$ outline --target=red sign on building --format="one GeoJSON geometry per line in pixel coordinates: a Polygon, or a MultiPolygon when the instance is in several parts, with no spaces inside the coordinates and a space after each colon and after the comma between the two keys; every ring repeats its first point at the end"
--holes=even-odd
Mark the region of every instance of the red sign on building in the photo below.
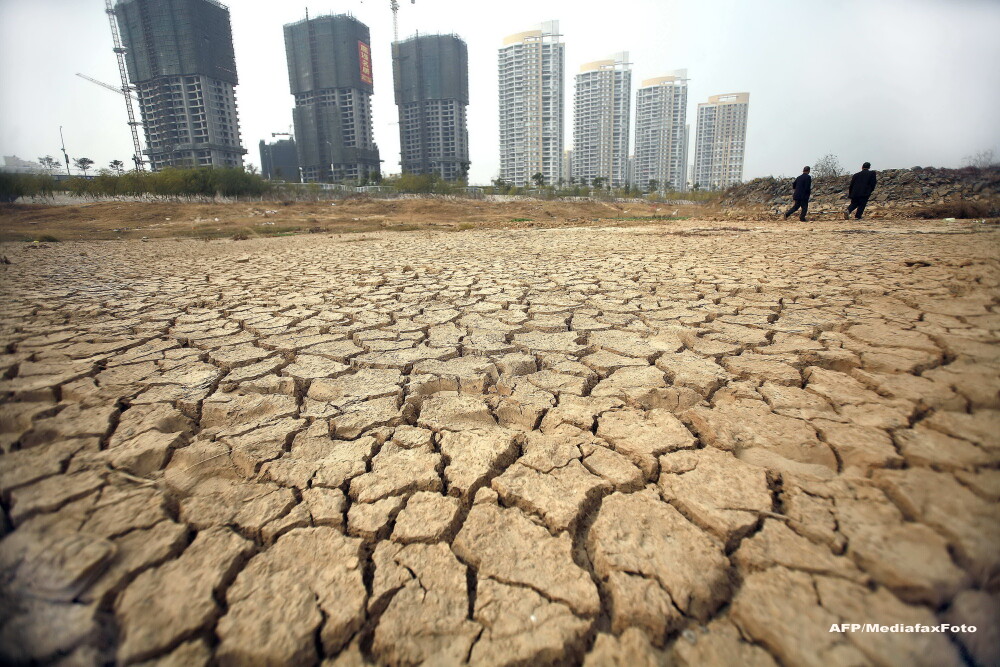
{"type": "Polygon", "coordinates": [[[369,84],[373,84],[371,54],[369,45],[360,41],[358,43],[358,49],[360,65],[360,77],[362,81],[369,84]]]}

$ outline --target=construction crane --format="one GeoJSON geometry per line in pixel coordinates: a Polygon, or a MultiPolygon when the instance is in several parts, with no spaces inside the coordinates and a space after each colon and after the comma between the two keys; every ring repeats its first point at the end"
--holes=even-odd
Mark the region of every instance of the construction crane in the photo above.
{"type": "Polygon", "coordinates": [[[129,124],[133,141],[134,151],[133,160],[135,164],[136,171],[144,171],[141,146],[138,134],[138,124],[136,120],[132,102],[131,88],[129,84],[125,60],[126,49],[123,47],[113,7],[113,0],[105,0],[106,8],[113,39],[113,50],[116,55],[121,79],[121,87],[120,91],[125,100],[129,124]]]}
{"type": "MultiPolygon", "coordinates": [[[[107,89],[117,94],[121,94],[122,90],[119,88],[84,74],[80,73],[76,73],[76,76],[80,77],[91,82],[107,89]]],[[[134,93],[129,89],[128,94],[135,100],[134,93]]]]}
{"type": "MultiPolygon", "coordinates": [[[[390,7],[393,14],[393,24],[394,42],[399,42],[398,25],[398,13],[400,6],[398,0],[390,0],[390,7]]],[[[415,4],[415,0],[411,0],[411,4],[415,4]]]]}
{"type": "MultiPolygon", "coordinates": [[[[394,42],[399,42],[398,27],[398,13],[400,6],[398,0],[390,0],[390,7],[393,14],[393,20],[394,42]]],[[[415,4],[415,0],[410,0],[411,4],[415,4]]],[[[307,10],[306,18],[308,19],[308,12],[307,10]]],[[[363,4],[364,0],[361,0],[363,4]]]]}

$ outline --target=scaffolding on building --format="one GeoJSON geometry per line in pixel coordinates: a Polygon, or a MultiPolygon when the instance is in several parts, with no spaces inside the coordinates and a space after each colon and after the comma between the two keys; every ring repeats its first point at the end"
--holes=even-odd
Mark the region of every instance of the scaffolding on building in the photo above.
{"type": "Polygon", "coordinates": [[[133,161],[135,165],[136,171],[144,171],[141,146],[138,134],[138,128],[139,124],[136,120],[132,100],[131,88],[129,83],[125,59],[126,49],[123,47],[117,23],[112,0],[106,0],[106,13],[108,17],[113,39],[113,48],[119,68],[121,83],[121,91],[124,97],[134,149],[133,161]]]}

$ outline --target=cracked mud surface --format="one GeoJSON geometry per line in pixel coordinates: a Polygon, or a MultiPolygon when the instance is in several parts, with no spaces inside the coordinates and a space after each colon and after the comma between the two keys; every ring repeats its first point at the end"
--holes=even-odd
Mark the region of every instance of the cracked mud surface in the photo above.
{"type": "Polygon", "coordinates": [[[1000,552],[1000,274],[998,233],[937,224],[747,225],[745,231],[694,221],[669,227],[294,237],[243,242],[156,241],[4,246],[0,429],[0,482],[5,534],[0,544],[0,662],[74,664],[515,664],[658,665],[995,664],[1000,552]],[[945,623],[978,625],[977,635],[830,633],[833,623],[945,623]]]}

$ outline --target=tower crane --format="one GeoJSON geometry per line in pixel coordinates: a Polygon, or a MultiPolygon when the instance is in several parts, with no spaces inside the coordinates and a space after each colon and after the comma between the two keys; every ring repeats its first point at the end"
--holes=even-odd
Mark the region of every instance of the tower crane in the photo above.
{"type": "MultiPolygon", "coordinates": [[[[400,6],[398,0],[390,0],[390,7],[393,14],[393,26],[394,42],[399,42],[398,29],[398,13],[400,6]]],[[[415,4],[415,0],[410,0],[411,4],[415,4]]]]}
{"type": "MultiPolygon", "coordinates": [[[[390,0],[390,7],[393,14],[393,24],[394,42],[399,42],[398,31],[398,13],[400,6],[398,0],[390,0]]],[[[415,0],[410,0],[411,4],[415,4],[415,0]]],[[[364,0],[361,0],[362,4],[364,0]]],[[[307,17],[308,19],[308,12],[307,17]]]]}
{"type": "Polygon", "coordinates": [[[121,92],[125,100],[126,107],[134,148],[133,160],[137,171],[144,171],[141,147],[138,134],[138,124],[136,120],[132,102],[131,88],[129,84],[125,60],[126,49],[123,47],[113,7],[113,0],[105,0],[106,9],[113,39],[113,50],[116,55],[121,79],[121,92]]]}
{"type": "MultiPolygon", "coordinates": [[[[397,42],[399,41],[398,30],[398,16],[399,4],[397,0],[390,0],[391,7],[393,14],[393,19],[394,41],[397,42]]],[[[415,0],[411,0],[411,4],[415,4],[415,0]]]]}
{"type": "MultiPolygon", "coordinates": [[[[79,72],[75,75],[80,77],[115,93],[119,94],[123,93],[121,89],[112,85],[79,72]]],[[[133,91],[129,90],[128,94],[135,99],[133,91]]]]}

